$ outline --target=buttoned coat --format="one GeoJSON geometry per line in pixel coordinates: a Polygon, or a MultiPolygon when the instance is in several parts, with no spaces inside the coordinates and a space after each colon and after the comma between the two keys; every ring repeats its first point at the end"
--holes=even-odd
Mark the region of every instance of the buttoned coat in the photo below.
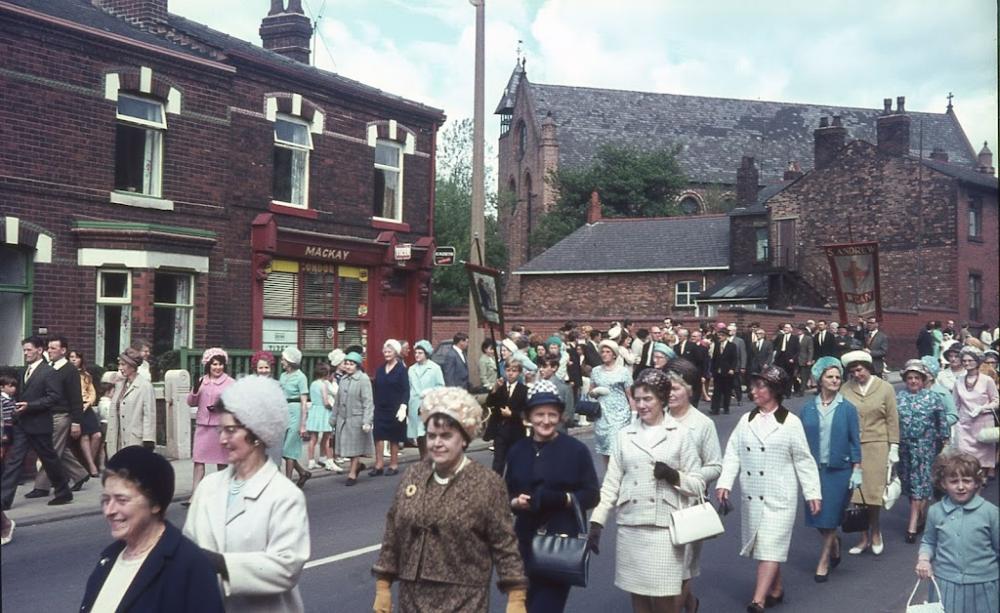
{"type": "Polygon", "coordinates": [[[428,358],[425,362],[412,365],[407,372],[409,384],[409,392],[407,426],[407,437],[413,439],[425,435],[425,426],[419,416],[419,411],[422,400],[422,395],[428,390],[445,385],[442,370],[436,363],[428,358]]]}
{"type": "Polygon", "coordinates": [[[155,395],[150,381],[137,374],[132,381],[123,380],[118,383],[112,397],[108,419],[107,438],[107,452],[109,457],[122,448],[133,445],[140,445],[145,441],[156,441],[156,416],[155,395]]]}
{"type": "Polygon", "coordinates": [[[868,349],[871,356],[875,374],[881,376],[885,368],[884,359],[889,349],[889,340],[887,335],[880,331],[876,331],[874,335],[869,333],[865,337],[865,347],[868,349]]]}
{"type": "Polygon", "coordinates": [[[38,363],[29,379],[25,383],[24,378],[26,369],[20,373],[22,383],[16,400],[28,403],[23,411],[14,413],[13,419],[25,432],[35,434],[53,433],[52,409],[59,399],[59,392],[52,377],[54,371],[43,358],[38,363]]]}
{"type": "Polygon", "coordinates": [[[751,422],[759,417],[759,408],[743,415],[729,439],[723,461],[723,468],[717,487],[731,491],[736,478],[740,478],[741,492],[741,555],[759,560],[781,562],[786,561],[796,514],[799,485],[806,500],[821,500],[821,490],[817,467],[809,448],[800,419],[780,406],[774,413],[775,427],[762,437],[757,426],[752,427],[751,422]]]}
{"type": "Polygon", "coordinates": [[[342,377],[339,384],[336,406],[336,422],[335,437],[336,453],[342,457],[353,457],[372,454],[373,446],[371,434],[363,431],[363,426],[373,424],[374,414],[373,392],[370,378],[363,372],[358,370],[351,375],[342,377]]]}
{"type": "Polygon", "coordinates": [[[222,585],[226,611],[244,613],[296,613],[305,610],[297,585],[304,565],[310,556],[310,533],[305,499],[301,490],[280,473],[273,462],[266,461],[260,469],[245,482],[240,496],[232,504],[236,506],[231,512],[227,511],[228,498],[234,475],[233,467],[207,475],[195,491],[183,533],[201,547],[224,555],[228,576],[222,585]]]}
{"type": "Polygon", "coordinates": [[[692,438],[685,427],[669,416],[665,416],[659,435],[647,446],[640,435],[641,422],[637,419],[619,431],[614,443],[602,485],[600,500],[591,517],[592,522],[605,525],[610,511],[615,510],[617,525],[668,527],[672,511],[687,507],[704,489],[705,484],[699,473],[701,463],[692,438]],[[679,486],[675,487],[655,478],[654,468],[657,461],[665,463],[680,472],[679,486]]]}

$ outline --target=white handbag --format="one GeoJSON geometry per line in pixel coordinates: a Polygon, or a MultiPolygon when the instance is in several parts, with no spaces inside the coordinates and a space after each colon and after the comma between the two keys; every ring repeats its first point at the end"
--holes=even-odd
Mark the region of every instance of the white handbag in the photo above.
{"type": "MultiPolygon", "coordinates": [[[[941,602],[929,602],[925,600],[925,603],[915,604],[912,603],[914,597],[921,584],[921,580],[918,579],[910,597],[907,602],[906,613],[947,613],[941,602]]],[[[940,591],[935,579],[931,576],[931,581],[933,584],[934,590],[940,600],[940,591]]]]}
{"type": "Polygon", "coordinates": [[[890,510],[899,498],[901,494],[901,482],[899,477],[893,475],[892,464],[890,463],[887,470],[887,482],[883,496],[883,506],[885,510],[890,510]]]}
{"type": "Polygon", "coordinates": [[[699,492],[699,503],[686,508],[680,509],[672,512],[670,519],[671,538],[674,545],[679,546],[714,537],[724,533],[724,528],[722,522],[715,508],[705,499],[704,494],[699,492]]]}
{"type": "MultiPolygon", "coordinates": [[[[987,443],[995,443],[1000,442],[1000,426],[996,425],[991,427],[987,426],[982,428],[976,433],[975,437],[978,442],[987,443]]],[[[994,419],[995,424],[1000,422],[998,419],[996,410],[990,409],[994,419]]]]}

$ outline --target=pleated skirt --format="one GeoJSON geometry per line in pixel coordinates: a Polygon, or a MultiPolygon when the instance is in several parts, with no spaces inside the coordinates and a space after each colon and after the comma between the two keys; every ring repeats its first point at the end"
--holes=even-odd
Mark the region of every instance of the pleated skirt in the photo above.
{"type": "Polygon", "coordinates": [[[935,577],[941,591],[941,602],[944,606],[946,613],[978,613],[995,612],[1000,610],[1000,582],[996,581],[989,582],[965,584],[957,583],[935,577]]]}

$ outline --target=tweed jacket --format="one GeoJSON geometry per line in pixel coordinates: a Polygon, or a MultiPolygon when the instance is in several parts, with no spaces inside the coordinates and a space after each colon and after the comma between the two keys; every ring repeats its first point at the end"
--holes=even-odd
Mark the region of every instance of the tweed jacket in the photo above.
{"type": "Polygon", "coordinates": [[[668,527],[672,511],[689,506],[690,498],[704,491],[705,484],[700,474],[701,462],[693,440],[686,428],[668,415],[664,417],[661,431],[649,447],[640,437],[641,421],[634,420],[617,434],[602,485],[600,500],[591,517],[592,522],[605,525],[611,509],[616,511],[616,521],[619,525],[668,527]],[[680,472],[679,488],[654,478],[654,466],[657,461],[666,463],[680,472]]]}
{"type": "Polygon", "coordinates": [[[899,443],[899,422],[895,391],[892,385],[884,380],[873,377],[866,394],[862,394],[860,387],[855,380],[848,380],[841,388],[841,393],[845,399],[856,407],[860,423],[860,443],[877,442],[899,443]]]}
{"type": "Polygon", "coordinates": [[[229,578],[222,583],[226,611],[244,613],[298,613],[304,609],[297,585],[304,566],[310,555],[310,533],[305,498],[301,490],[280,473],[273,462],[268,461],[247,480],[231,511],[227,509],[229,493],[234,474],[233,467],[207,475],[193,494],[183,533],[201,547],[224,555],[229,578]]]}
{"type": "Polygon", "coordinates": [[[821,489],[817,466],[810,451],[800,419],[780,406],[772,415],[776,423],[769,431],[760,424],[750,425],[753,420],[762,418],[756,408],[741,417],[728,442],[723,461],[723,470],[716,487],[731,491],[736,478],[740,477],[741,493],[741,530],[742,546],[740,554],[759,560],[782,562],[786,560],[796,515],[798,486],[801,485],[805,500],[821,500],[821,489]]]}
{"type": "Polygon", "coordinates": [[[374,409],[372,385],[368,375],[358,369],[354,374],[340,378],[336,406],[336,417],[335,440],[337,454],[343,457],[355,457],[371,453],[373,446],[371,434],[363,432],[363,426],[373,424],[374,409]]]}
{"type": "Polygon", "coordinates": [[[497,474],[470,459],[446,486],[440,486],[433,482],[433,464],[426,460],[410,467],[404,474],[387,515],[380,554],[372,570],[374,576],[390,580],[425,581],[476,587],[487,587],[495,565],[501,591],[528,586],[513,527],[513,521],[505,484],[497,474]],[[447,488],[439,497],[429,489],[438,487],[447,488]]]}
{"type": "Polygon", "coordinates": [[[145,441],[156,441],[156,409],[154,392],[150,381],[137,374],[131,383],[123,380],[118,383],[111,399],[111,406],[108,419],[107,438],[107,451],[109,456],[126,446],[140,445],[145,441]]]}

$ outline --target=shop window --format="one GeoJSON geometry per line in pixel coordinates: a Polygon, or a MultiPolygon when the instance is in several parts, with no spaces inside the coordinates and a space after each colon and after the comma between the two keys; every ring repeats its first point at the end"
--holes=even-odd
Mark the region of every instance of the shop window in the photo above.
{"type": "Polygon", "coordinates": [[[292,117],[278,115],[274,123],[274,134],[275,144],[274,149],[272,199],[278,203],[304,208],[308,205],[309,153],[312,148],[312,141],[308,124],[292,117]]]}
{"type": "Polygon", "coordinates": [[[97,274],[97,301],[95,354],[101,365],[109,369],[117,369],[117,357],[129,345],[131,338],[131,273],[127,270],[99,270],[97,274]]]}
{"type": "Polygon", "coordinates": [[[164,352],[193,346],[193,315],[194,311],[193,294],[193,275],[179,273],[157,272],[154,281],[154,313],[153,354],[158,355],[164,352]]]}
{"type": "Polygon", "coordinates": [[[982,240],[982,199],[978,196],[970,197],[968,212],[968,238],[971,240],[982,240]]]}
{"type": "Polygon", "coordinates": [[[969,308],[969,320],[975,322],[979,322],[982,314],[982,289],[983,283],[981,274],[977,272],[973,273],[969,273],[968,282],[969,308]]]}
{"type": "Polygon", "coordinates": [[[675,288],[675,307],[696,307],[696,300],[701,291],[701,281],[681,281],[676,283],[675,288]]]}
{"type": "Polygon", "coordinates": [[[117,113],[115,163],[115,190],[157,197],[161,195],[162,159],[163,155],[163,136],[167,127],[164,112],[163,104],[157,101],[119,93],[117,104],[117,113]]]}
{"type": "Polygon", "coordinates": [[[363,344],[368,324],[368,270],[361,268],[321,263],[276,260],[264,285],[263,345],[266,350],[279,351],[286,346],[294,344],[304,351],[328,351],[335,347],[343,348],[352,344],[363,344]]]}
{"type": "Polygon", "coordinates": [[[373,213],[375,217],[402,222],[402,177],[403,170],[402,149],[398,144],[379,140],[375,146],[373,213]]]}
{"type": "Polygon", "coordinates": [[[768,227],[762,227],[755,230],[755,260],[758,262],[766,262],[769,258],[768,231],[768,227]]]}
{"type": "Polygon", "coordinates": [[[22,363],[22,356],[20,340],[27,335],[32,295],[32,257],[30,252],[8,245],[0,245],[0,329],[6,332],[0,336],[0,365],[13,365],[22,363]]]}

